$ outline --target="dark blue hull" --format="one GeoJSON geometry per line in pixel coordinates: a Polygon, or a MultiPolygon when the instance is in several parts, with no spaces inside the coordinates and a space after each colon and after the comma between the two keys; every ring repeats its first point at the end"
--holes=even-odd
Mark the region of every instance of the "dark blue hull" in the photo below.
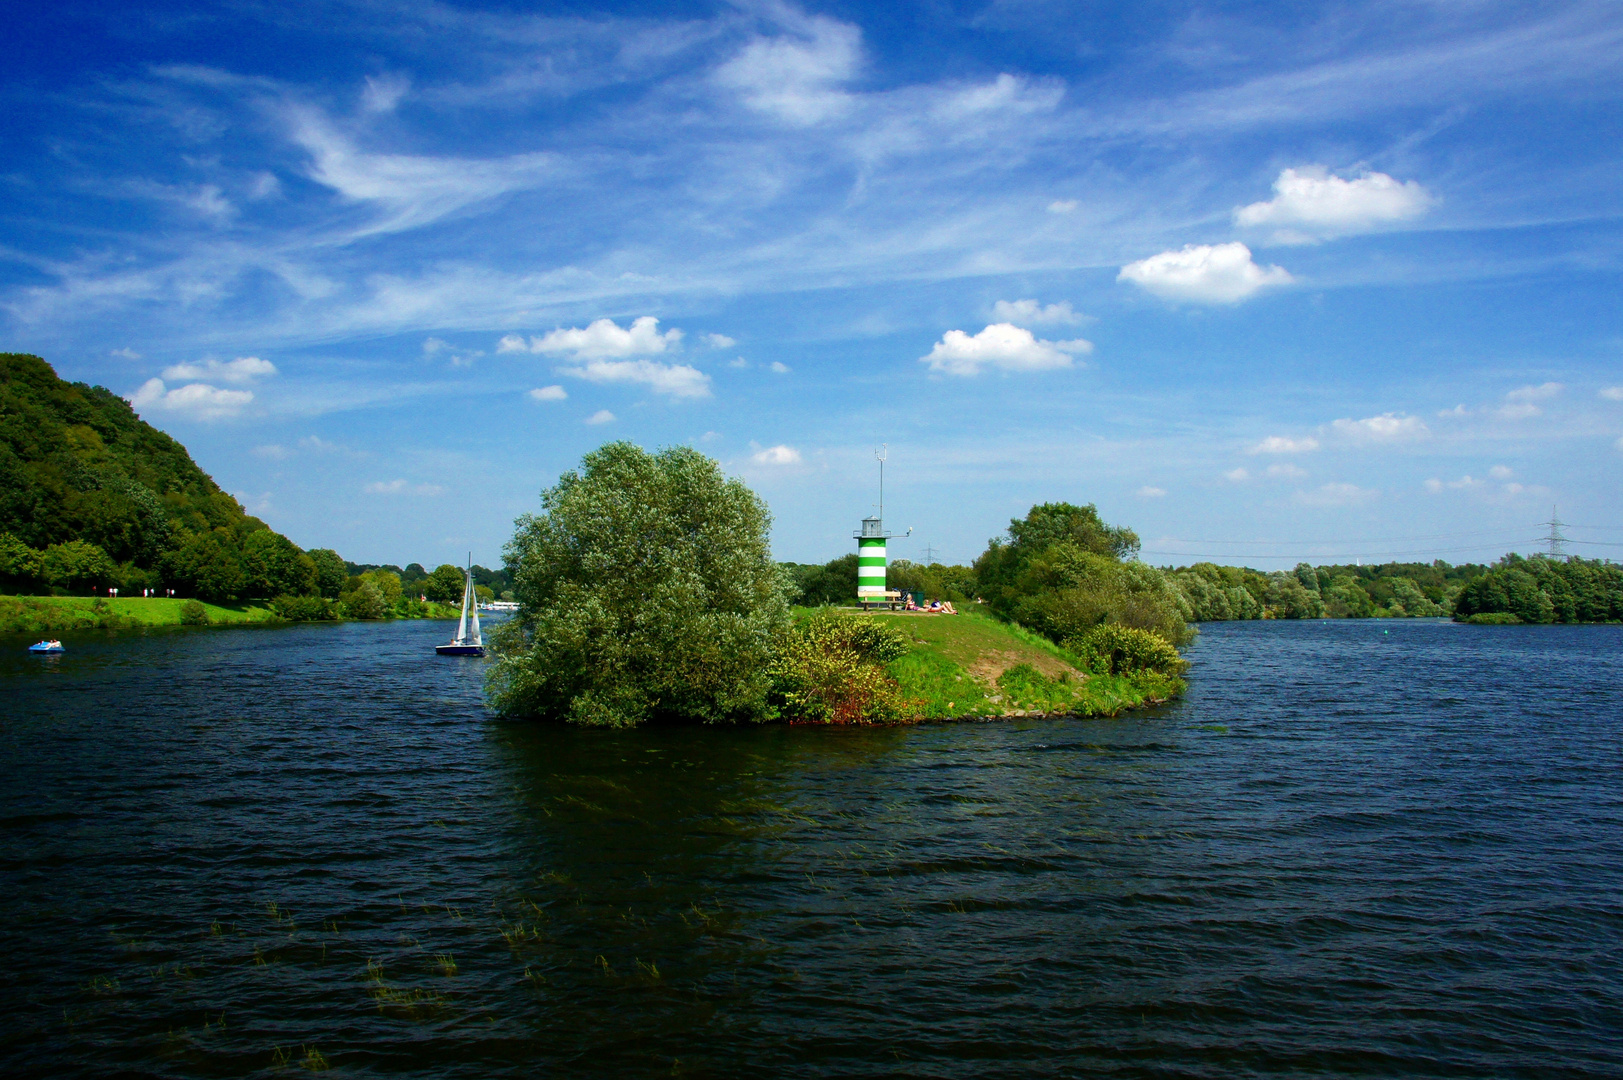
{"type": "Polygon", "coordinates": [[[469,645],[447,644],[436,646],[436,652],[440,655],[473,656],[484,656],[485,650],[483,645],[469,645]]]}

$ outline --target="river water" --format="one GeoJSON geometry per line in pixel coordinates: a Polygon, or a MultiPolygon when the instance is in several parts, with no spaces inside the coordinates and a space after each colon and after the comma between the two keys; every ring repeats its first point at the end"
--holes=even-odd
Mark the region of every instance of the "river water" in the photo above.
{"type": "Polygon", "coordinates": [[[1470,627],[1399,620],[1206,625],[1185,703],[1116,720],[939,725],[909,729],[585,732],[492,720],[480,704],[481,661],[434,657],[443,624],[406,622],[72,637],[65,657],[42,660],[5,639],[0,664],[0,1071],[9,1076],[273,1076],[329,1065],[334,1075],[443,1077],[618,1076],[1224,1077],[1275,1076],[1617,1077],[1623,1068],[1623,627],[1470,627]]]}

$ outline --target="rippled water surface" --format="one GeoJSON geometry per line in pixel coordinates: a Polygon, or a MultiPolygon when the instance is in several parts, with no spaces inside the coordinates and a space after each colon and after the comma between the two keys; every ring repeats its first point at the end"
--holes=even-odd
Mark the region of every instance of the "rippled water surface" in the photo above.
{"type": "Polygon", "coordinates": [[[917,729],[585,732],[494,721],[480,706],[481,662],[433,656],[444,625],[418,622],[70,638],[67,656],[42,660],[0,641],[0,974],[0,1070],[7,1075],[291,1076],[327,1064],[334,1074],[424,1076],[1620,1076],[1623,1060],[1623,627],[1491,628],[1388,621],[1207,625],[1186,703],[1127,719],[926,726],[917,729]]]}

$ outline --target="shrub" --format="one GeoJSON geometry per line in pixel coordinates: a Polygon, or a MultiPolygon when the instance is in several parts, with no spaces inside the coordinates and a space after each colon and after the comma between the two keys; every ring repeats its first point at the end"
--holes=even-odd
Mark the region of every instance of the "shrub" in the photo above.
{"type": "Polygon", "coordinates": [[[208,625],[210,621],[210,616],[204,605],[195,599],[190,599],[182,603],[180,607],[180,620],[183,625],[208,625]]]}
{"type": "Polygon", "coordinates": [[[1523,621],[1515,615],[1508,612],[1478,612],[1467,617],[1462,621],[1475,625],[1520,625],[1523,621]]]}
{"type": "Polygon", "coordinates": [[[568,472],[542,496],[542,514],[520,517],[515,537],[503,552],[520,610],[492,634],[496,662],[490,667],[488,691],[499,712],[617,728],[662,719],[711,723],[766,720],[767,669],[789,620],[782,578],[769,553],[770,515],[764,503],[741,482],[726,479],[716,462],[688,447],[673,447],[651,454],[627,442],[607,444],[585,457],[581,472],[568,472]]]}
{"type": "Polygon", "coordinates": [[[336,603],[317,596],[297,596],[284,594],[272,600],[272,607],[280,618],[290,621],[324,621],[335,620],[338,616],[336,603]]]}
{"type": "Polygon", "coordinates": [[[385,618],[389,610],[382,590],[374,582],[363,577],[355,590],[343,594],[341,601],[344,614],[353,619],[366,620],[377,620],[385,618]]]}
{"type": "Polygon", "coordinates": [[[912,713],[896,681],[882,666],[910,651],[905,638],[897,631],[867,618],[825,608],[802,620],[785,635],[768,671],[772,684],[767,698],[771,715],[795,722],[842,724],[898,722],[912,713]]]}
{"type": "Polygon", "coordinates": [[[1178,676],[1188,667],[1175,648],[1158,634],[1137,628],[1108,624],[1096,627],[1079,637],[1068,640],[1065,647],[1081,658],[1091,672],[1110,675],[1150,672],[1171,676],[1178,676]]]}

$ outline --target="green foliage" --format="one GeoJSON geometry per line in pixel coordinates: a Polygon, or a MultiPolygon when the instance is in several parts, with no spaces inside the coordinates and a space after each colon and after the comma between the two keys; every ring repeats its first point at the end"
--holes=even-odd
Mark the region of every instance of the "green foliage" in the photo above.
{"type": "Polygon", "coordinates": [[[40,553],[9,533],[0,533],[0,590],[11,592],[29,589],[40,576],[40,553]]]}
{"type": "Polygon", "coordinates": [[[116,565],[99,546],[76,540],[48,546],[39,558],[39,576],[49,585],[71,591],[80,592],[107,587],[116,573],[116,565]]]}
{"type": "Polygon", "coordinates": [[[1474,625],[1520,625],[1523,621],[1515,615],[1508,612],[1478,612],[1465,617],[1461,621],[1474,625]]]}
{"type": "Polygon", "coordinates": [[[211,620],[208,612],[202,603],[193,598],[182,603],[180,611],[180,619],[183,625],[208,625],[211,620]]]}
{"type": "Polygon", "coordinates": [[[1251,569],[1202,563],[1165,572],[1188,604],[1193,622],[1261,618],[1306,618],[1433,617],[1451,612],[1453,599],[1467,583],[1487,569],[1473,564],[1454,566],[1440,560],[1430,564],[1332,565],[1315,567],[1302,562],[1291,571],[1266,574],[1251,569]]]}
{"type": "Polygon", "coordinates": [[[224,601],[240,595],[245,579],[240,550],[230,529],[218,528],[192,537],[179,549],[168,553],[161,559],[159,568],[164,578],[181,592],[212,601],[224,601]]]}
{"type": "Polygon", "coordinates": [[[520,610],[493,635],[496,660],[489,673],[489,696],[499,712],[602,726],[630,726],[654,719],[712,722],[758,721],[766,716],[767,668],[788,620],[783,581],[769,554],[767,506],[741,483],[726,479],[715,462],[690,448],[674,447],[652,454],[621,441],[597,449],[542,496],[543,513],[522,517],[504,555],[520,610]]]}
{"type": "Polygon", "coordinates": [[[461,569],[449,564],[443,564],[422,580],[419,589],[430,601],[461,604],[465,589],[465,574],[461,569]]]}
{"type": "Polygon", "coordinates": [[[1609,562],[1577,558],[1559,560],[1542,557],[1524,558],[1512,553],[1465,586],[1454,603],[1455,617],[1472,621],[1479,615],[1511,615],[1522,623],[1582,623],[1623,621],[1623,567],[1609,562]]]}
{"type": "Polygon", "coordinates": [[[978,581],[972,567],[934,563],[925,565],[898,558],[887,567],[887,586],[891,588],[917,594],[921,600],[941,599],[960,604],[972,600],[978,593],[978,581]]]}
{"type": "Polygon", "coordinates": [[[377,620],[385,618],[390,612],[391,606],[387,602],[383,591],[370,576],[364,576],[356,582],[355,587],[341,596],[342,612],[349,618],[361,620],[377,620]]]}
{"type": "Polygon", "coordinates": [[[791,600],[796,606],[849,605],[854,603],[857,593],[858,556],[853,552],[836,558],[821,566],[789,563],[779,565],[791,584],[788,592],[791,600]]]}
{"type": "Polygon", "coordinates": [[[272,606],[279,617],[288,621],[327,621],[336,620],[339,616],[338,604],[331,600],[315,596],[283,594],[272,601],[272,606]]]}
{"type": "Polygon", "coordinates": [[[1181,675],[1187,666],[1175,647],[1153,632],[1127,626],[1107,624],[1094,627],[1078,638],[1067,641],[1065,645],[1081,658],[1089,671],[1100,674],[1115,675],[1149,672],[1172,676],[1181,675]]]}
{"type": "Polygon", "coordinates": [[[304,553],[311,559],[315,569],[315,585],[317,595],[328,598],[337,598],[347,585],[348,574],[344,561],[336,552],[330,549],[312,549],[304,553]]]}
{"type": "Polygon", "coordinates": [[[862,616],[823,608],[796,623],[783,639],[769,669],[771,685],[768,695],[769,715],[794,722],[835,724],[892,723],[906,718],[910,711],[899,690],[897,681],[884,666],[908,653],[910,645],[897,630],[862,616]]]}
{"type": "Polygon", "coordinates": [[[240,543],[243,576],[240,595],[247,597],[270,597],[282,595],[304,596],[315,592],[317,569],[314,561],[284,537],[267,528],[248,533],[240,543]]]}
{"type": "Polygon", "coordinates": [[[1136,554],[1140,540],[1131,529],[1104,524],[1093,504],[1078,506],[1066,502],[1035,505],[1024,519],[1010,520],[1008,543],[994,538],[974,566],[978,591],[1001,618],[1017,618],[1014,608],[1044,584],[1040,582],[1046,570],[1041,564],[1051,549],[1060,548],[1076,556],[1093,555],[1117,563],[1136,554]]]}

